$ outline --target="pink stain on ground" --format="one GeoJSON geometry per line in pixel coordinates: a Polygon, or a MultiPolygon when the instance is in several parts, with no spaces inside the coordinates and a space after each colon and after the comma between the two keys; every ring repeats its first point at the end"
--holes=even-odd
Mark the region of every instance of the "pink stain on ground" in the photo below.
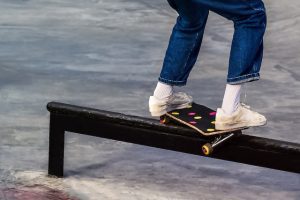
{"type": "Polygon", "coordinates": [[[40,185],[36,185],[34,186],[29,186],[14,188],[0,188],[0,199],[7,200],[79,200],[79,199],[71,197],[67,194],[62,191],[53,189],[40,185]]]}
{"type": "Polygon", "coordinates": [[[212,116],[216,115],[216,112],[213,112],[209,113],[210,116],[212,116]]]}

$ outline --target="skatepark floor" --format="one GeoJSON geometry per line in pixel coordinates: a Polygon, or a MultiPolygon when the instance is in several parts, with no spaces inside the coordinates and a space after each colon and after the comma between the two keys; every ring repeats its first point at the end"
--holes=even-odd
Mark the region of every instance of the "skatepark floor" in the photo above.
{"type": "MultiPolygon", "coordinates": [[[[139,116],[149,117],[147,104],[156,84],[171,29],[176,19],[176,13],[167,5],[167,1],[125,0],[53,0],[49,1],[33,0],[0,0],[0,7],[0,128],[0,200],[48,199],[93,200],[105,199],[112,200],[144,200],[245,199],[286,199],[300,199],[300,175],[296,174],[158,149],[115,141],[74,134],[66,133],[65,166],[65,178],[59,179],[47,176],[49,114],[46,109],[46,104],[50,101],[56,101],[139,116]]],[[[266,127],[248,129],[244,133],[275,139],[300,143],[299,125],[300,117],[300,45],[300,1],[292,0],[288,3],[278,0],[265,0],[268,13],[268,26],[265,39],[265,55],[261,72],[261,80],[247,85],[243,90],[242,100],[268,117],[268,123],[266,127]]],[[[213,13],[210,13],[200,54],[186,87],[176,88],[192,95],[195,101],[216,109],[221,103],[226,82],[227,66],[233,28],[231,22],[213,13]]]]}

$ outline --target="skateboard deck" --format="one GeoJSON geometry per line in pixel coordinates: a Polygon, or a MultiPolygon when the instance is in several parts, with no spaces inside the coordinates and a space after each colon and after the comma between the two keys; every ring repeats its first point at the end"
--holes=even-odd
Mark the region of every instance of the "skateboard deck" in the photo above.
{"type": "Polygon", "coordinates": [[[166,120],[174,120],[179,123],[187,126],[195,130],[201,134],[201,135],[208,136],[224,134],[244,129],[244,128],[233,129],[227,130],[216,130],[215,125],[215,121],[216,111],[203,105],[198,104],[196,103],[192,103],[189,107],[182,109],[173,110],[165,114],[165,117],[162,118],[163,121],[161,122],[167,124],[166,120]]]}

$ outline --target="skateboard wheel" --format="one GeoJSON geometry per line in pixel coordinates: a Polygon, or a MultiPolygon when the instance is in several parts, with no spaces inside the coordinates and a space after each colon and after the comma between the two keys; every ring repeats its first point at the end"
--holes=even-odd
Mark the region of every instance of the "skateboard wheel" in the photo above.
{"type": "Polygon", "coordinates": [[[161,124],[165,124],[169,123],[170,120],[169,119],[166,115],[164,115],[160,117],[160,122],[161,124]]]}
{"type": "Polygon", "coordinates": [[[207,143],[202,146],[202,150],[203,154],[207,156],[211,154],[212,154],[213,150],[213,148],[211,144],[209,143],[207,143]]]}

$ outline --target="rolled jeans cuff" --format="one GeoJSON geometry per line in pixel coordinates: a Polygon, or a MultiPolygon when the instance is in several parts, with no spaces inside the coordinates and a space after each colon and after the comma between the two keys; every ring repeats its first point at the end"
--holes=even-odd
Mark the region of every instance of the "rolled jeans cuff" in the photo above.
{"type": "Polygon", "coordinates": [[[233,85],[240,84],[248,82],[256,81],[260,79],[260,75],[257,71],[257,73],[253,73],[241,76],[231,78],[227,78],[227,83],[233,85]]]}
{"type": "Polygon", "coordinates": [[[185,86],[187,82],[187,80],[183,81],[177,81],[165,79],[161,77],[159,77],[158,80],[159,82],[164,83],[168,85],[175,86],[185,86]]]}

